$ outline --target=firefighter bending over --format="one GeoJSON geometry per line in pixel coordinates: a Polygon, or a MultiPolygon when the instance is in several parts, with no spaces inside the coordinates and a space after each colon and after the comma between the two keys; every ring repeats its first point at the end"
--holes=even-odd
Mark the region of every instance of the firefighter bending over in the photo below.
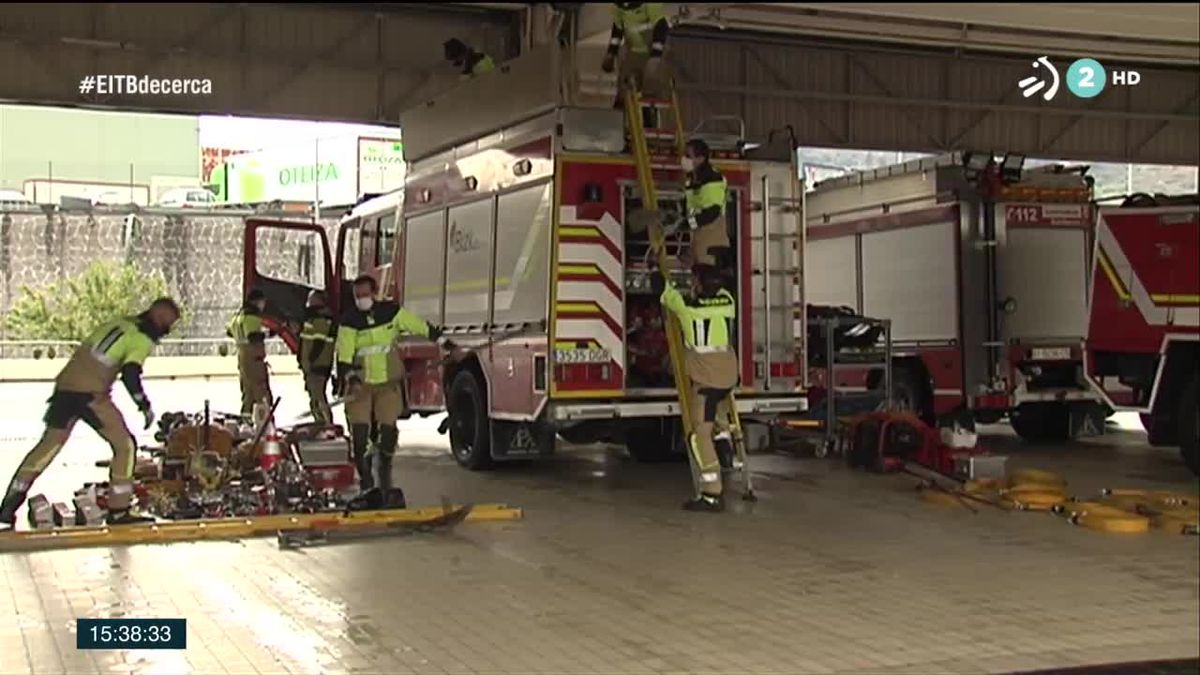
{"type": "Polygon", "coordinates": [[[253,413],[254,404],[261,403],[269,408],[272,400],[266,357],[265,340],[267,336],[262,317],[266,307],[266,298],[261,290],[253,290],[248,294],[245,304],[231,319],[227,327],[226,334],[235,340],[237,347],[238,368],[242,400],[240,414],[247,416],[253,413]]]}
{"type": "Polygon", "coordinates": [[[726,216],[726,208],[728,201],[728,187],[725,177],[710,164],[711,150],[703,140],[693,139],[686,144],[682,164],[686,173],[685,192],[687,213],[665,229],[667,235],[681,229],[691,232],[691,263],[714,266],[722,271],[731,264],[726,259],[730,245],[726,216]]]}
{"type": "Polygon", "coordinates": [[[445,60],[461,70],[460,78],[465,79],[490,73],[494,70],[495,64],[492,58],[486,54],[478,52],[462,41],[455,37],[443,43],[445,60]]]}
{"type": "Polygon", "coordinates": [[[309,398],[310,410],[316,422],[325,425],[333,424],[332,412],[326,393],[332,370],[336,329],[328,310],[325,293],[315,289],[309,294],[306,305],[305,318],[300,335],[299,364],[303,375],[305,388],[309,398]]]}
{"type": "Polygon", "coordinates": [[[623,99],[620,89],[632,78],[638,91],[652,95],[662,90],[662,59],[669,30],[669,25],[661,3],[612,3],[613,20],[608,48],[602,64],[603,72],[610,73],[617,69],[619,86],[615,108],[623,108],[623,99]]]}
{"type": "Polygon", "coordinates": [[[730,444],[728,394],[738,383],[738,359],[731,343],[736,318],[736,305],[733,296],[722,286],[722,275],[714,266],[701,264],[693,267],[693,298],[685,298],[660,271],[651,277],[664,307],[679,319],[685,346],[685,368],[691,379],[691,404],[695,422],[694,434],[688,439],[690,451],[698,469],[701,485],[701,496],[682,505],[685,510],[718,512],[723,510],[721,464],[713,441],[730,444]]]}
{"type": "Polygon", "coordinates": [[[393,498],[392,463],[398,438],[397,421],[406,410],[402,381],[404,376],[403,363],[394,349],[395,340],[404,335],[417,335],[441,342],[439,329],[393,302],[376,301],[377,282],[366,274],[353,282],[354,305],[340,319],[336,342],[338,389],[345,397],[346,415],[351,434],[353,458],[359,473],[361,490],[365,492],[377,487],[384,507],[404,507],[393,498]],[[378,426],[378,441],[374,459],[374,476],[367,457],[372,424],[378,426]]]}
{"type": "Polygon", "coordinates": [[[44,418],[46,427],[43,436],[21,463],[0,504],[0,525],[14,526],[16,511],[23,503],[32,484],[49,465],[66,442],[75,424],[81,420],[94,429],[112,448],[113,456],[110,466],[110,487],[107,497],[108,523],[118,524],[144,521],[129,513],[132,499],[136,443],[111,397],[111,387],[119,376],[142,415],[145,429],[149,429],[155,419],[141,382],[142,365],[160,339],[169,332],[180,317],[179,307],[169,298],[161,298],[154,301],[147,310],[137,316],[115,319],[101,326],[84,340],[58,375],[44,418]]]}

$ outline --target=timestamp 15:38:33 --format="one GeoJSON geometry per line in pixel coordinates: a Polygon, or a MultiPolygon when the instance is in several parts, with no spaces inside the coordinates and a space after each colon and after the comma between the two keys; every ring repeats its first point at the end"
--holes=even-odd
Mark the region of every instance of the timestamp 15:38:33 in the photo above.
{"type": "Polygon", "coordinates": [[[76,647],[80,650],[123,650],[162,649],[175,650],[186,649],[187,643],[186,619],[84,618],[77,621],[76,647]]]}

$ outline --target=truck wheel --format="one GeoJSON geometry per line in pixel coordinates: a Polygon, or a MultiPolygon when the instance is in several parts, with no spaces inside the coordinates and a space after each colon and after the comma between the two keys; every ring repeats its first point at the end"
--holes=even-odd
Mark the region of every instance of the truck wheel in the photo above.
{"type": "Polygon", "coordinates": [[[447,409],[449,414],[449,430],[451,450],[456,461],[465,468],[472,470],[480,470],[490,468],[493,463],[490,451],[490,433],[485,394],[478,378],[471,371],[463,370],[456,374],[449,389],[447,409]]]}
{"type": "Polygon", "coordinates": [[[1179,426],[1178,434],[1181,455],[1184,461],[1194,474],[1200,475],[1200,414],[1197,410],[1198,400],[1198,389],[1200,389],[1200,379],[1194,378],[1185,389],[1180,401],[1180,409],[1178,414],[1179,426]]]}
{"type": "Polygon", "coordinates": [[[625,431],[625,444],[631,456],[637,461],[643,463],[658,463],[676,460],[683,457],[681,431],[676,421],[655,419],[629,423],[625,431]]]}
{"type": "Polygon", "coordinates": [[[1070,411],[1067,405],[1059,403],[1027,403],[1019,406],[1010,416],[1011,425],[1018,436],[1027,442],[1033,443],[1070,440],[1070,411]]]}

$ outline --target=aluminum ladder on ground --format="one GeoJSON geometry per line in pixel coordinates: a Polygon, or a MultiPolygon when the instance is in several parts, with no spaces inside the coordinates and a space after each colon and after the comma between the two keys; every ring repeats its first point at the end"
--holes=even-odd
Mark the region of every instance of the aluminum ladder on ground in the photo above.
{"type": "MultiPolygon", "coordinates": [[[[659,207],[655,168],[677,173],[682,171],[681,160],[686,142],[674,84],[670,82],[668,99],[643,99],[635,86],[627,84],[624,88],[624,106],[631,147],[634,156],[643,209],[657,214],[659,207]],[[648,140],[651,136],[656,142],[656,150],[664,145],[668,148],[664,155],[652,155],[648,140]],[[658,128],[647,130],[645,124],[647,108],[658,114],[651,115],[658,128]]],[[[699,461],[693,443],[696,420],[691,398],[691,378],[686,369],[681,328],[677,317],[671,316],[664,309],[664,325],[666,329],[671,364],[679,400],[685,442],[696,498],[702,493],[699,461]]],[[[750,502],[756,499],[746,455],[745,438],[735,398],[731,390],[726,401],[730,416],[729,423],[735,455],[734,468],[740,472],[744,489],[742,498],[750,502]]],[[[648,218],[648,229],[652,250],[656,253],[659,270],[668,280],[671,268],[660,218],[648,218]]]]}

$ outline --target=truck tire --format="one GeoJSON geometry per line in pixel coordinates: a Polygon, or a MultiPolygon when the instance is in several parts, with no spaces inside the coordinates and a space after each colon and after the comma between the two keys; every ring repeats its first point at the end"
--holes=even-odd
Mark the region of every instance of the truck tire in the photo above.
{"type": "Polygon", "coordinates": [[[1179,423],[1178,434],[1181,456],[1184,461],[1194,474],[1200,476],[1200,414],[1197,410],[1198,400],[1198,389],[1200,389],[1200,378],[1193,378],[1190,384],[1185,388],[1180,401],[1180,407],[1177,418],[1179,423]]]}
{"type": "Polygon", "coordinates": [[[447,399],[447,408],[449,416],[449,431],[451,451],[458,464],[470,470],[482,470],[491,468],[493,462],[490,451],[490,427],[484,390],[477,376],[469,370],[462,370],[456,374],[452,381],[447,399]]]}
{"type": "Polygon", "coordinates": [[[629,423],[625,430],[624,438],[626,447],[633,458],[640,463],[657,463],[673,461],[683,458],[681,431],[678,424],[673,420],[654,419],[629,423]]]}
{"type": "Polygon", "coordinates": [[[1019,406],[1010,416],[1011,425],[1019,437],[1026,442],[1035,443],[1042,442],[1067,441],[1071,439],[1070,424],[1070,408],[1064,403],[1027,403],[1019,406]]]}

